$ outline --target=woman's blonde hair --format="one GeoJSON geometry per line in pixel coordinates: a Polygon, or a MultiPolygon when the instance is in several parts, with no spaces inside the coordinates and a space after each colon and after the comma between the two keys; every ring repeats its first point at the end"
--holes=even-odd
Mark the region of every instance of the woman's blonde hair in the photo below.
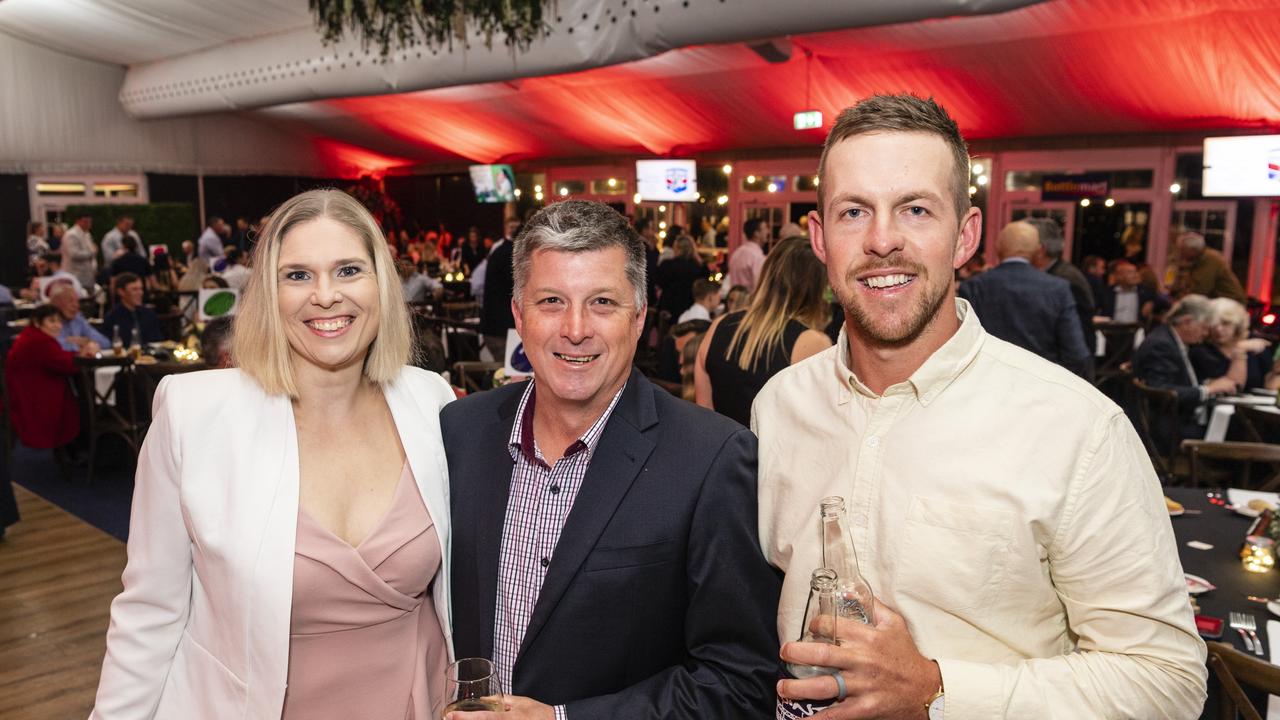
{"type": "Polygon", "coordinates": [[[283,239],[297,226],[321,218],[328,218],[351,229],[361,241],[371,260],[378,285],[379,311],[378,332],[364,359],[363,374],[371,383],[389,383],[411,359],[413,350],[413,333],[402,287],[382,231],[368,211],[350,195],[334,189],[320,189],[302,193],[284,202],[269,217],[254,248],[252,272],[244,289],[239,312],[234,322],[232,357],[234,364],[259,383],[268,394],[283,394],[297,398],[298,391],[291,362],[291,353],[279,310],[279,283],[278,264],[283,239]]]}
{"type": "Polygon", "coordinates": [[[1251,322],[1248,312],[1244,305],[1230,298],[1220,297],[1209,301],[1214,323],[1229,323],[1234,329],[1233,339],[1237,341],[1245,339],[1248,335],[1251,322]]]}
{"type": "Polygon", "coordinates": [[[781,346],[785,329],[790,320],[797,320],[810,329],[821,329],[827,323],[829,308],[824,296],[827,280],[825,268],[815,255],[808,241],[802,238],[790,238],[777,243],[764,262],[758,282],[747,309],[726,350],[726,360],[732,360],[736,351],[740,369],[750,372],[756,363],[763,360],[771,348],[781,346]]]}

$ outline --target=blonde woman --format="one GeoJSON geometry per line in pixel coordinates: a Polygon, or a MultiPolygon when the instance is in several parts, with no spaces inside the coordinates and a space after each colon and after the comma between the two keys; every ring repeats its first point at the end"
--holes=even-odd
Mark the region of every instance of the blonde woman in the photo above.
{"type": "Polygon", "coordinates": [[[344,192],[317,189],[292,198],[274,211],[263,231],[235,325],[232,355],[237,368],[170,376],[158,387],[152,424],[139,459],[123,591],[112,604],[106,654],[93,718],[273,719],[430,718],[442,708],[443,674],[450,657],[448,491],[437,412],[453,395],[441,377],[406,365],[411,355],[411,325],[386,242],[370,214],[344,192]]]}
{"type": "Polygon", "coordinates": [[[1226,377],[1234,382],[1238,390],[1263,387],[1265,377],[1271,369],[1272,362],[1268,342],[1260,338],[1249,338],[1250,318],[1245,307],[1234,299],[1219,297],[1209,301],[1212,315],[1209,336],[1206,341],[1191,347],[1187,353],[1198,379],[1226,377]]]}
{"type": "Polygon", "coordinates": [[[831,346],[831,340],[820,330],[829,322],[829,305],[824,297],[827,282],[825,269],[805,238],[792,238],[779,242],[767,257],[762,267],[760,280],[746,310],[731,312],[714,320],[699,350],[695,374],[696,401],[700,405],[712,409],[745,425],[749,425],[751,404],[765,383],[778,372],[831,346]]]}

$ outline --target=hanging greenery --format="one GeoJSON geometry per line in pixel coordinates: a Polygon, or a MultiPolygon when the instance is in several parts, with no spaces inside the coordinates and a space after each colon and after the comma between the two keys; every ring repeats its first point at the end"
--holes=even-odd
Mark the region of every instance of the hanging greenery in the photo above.
{"type": "Polygon", "coordinates": [[[359,38],[365,48],[376,44],[384,58],[393,50],[424,42],[431,47],[452,46],[454,38],[464,42],[468,26],[477,27],[483,33],[487,47],[491,47],[495,35],[501,36],[505,44],[513,49],[527,50],[532,42],[546,33],[547,26],[543,19],[548,0],[307,0],[326,43],[338,42],[349,32],[359,38]]]}

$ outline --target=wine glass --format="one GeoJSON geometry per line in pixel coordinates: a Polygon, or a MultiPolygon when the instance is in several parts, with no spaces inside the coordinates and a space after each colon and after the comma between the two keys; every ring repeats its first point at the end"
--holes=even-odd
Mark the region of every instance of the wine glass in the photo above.
{"type": "Polygon", "coordinates": [[[446,696],[448,703],[442,712],[442,718],[455,711],[482,711],[505,712],[505,704],[496,669],[490,660],[482,658],[464,658],[453,663],[446,669],[446,696]]]}

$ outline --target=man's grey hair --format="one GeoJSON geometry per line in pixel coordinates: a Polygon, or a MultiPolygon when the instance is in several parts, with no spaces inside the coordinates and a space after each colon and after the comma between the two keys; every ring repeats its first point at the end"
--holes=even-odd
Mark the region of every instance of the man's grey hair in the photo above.
{"type": "Polygon", "coordinates": [[[1197,322],[1209,323],[1213,322],[1215,315],[1211,300],[1203,295],[1195,294],[1189,294],[1180,299],[1171,309],[1167,317],[1167,322],[1171,327],[1177,324],[1185,318],[1189,318],[1197,322]]]}
{"type": "Polygon", "coordinates": [[[1182,248],[1190,249],[1198,251],[1202,250],[1206,247],[1205,238],[1201,234],[1194,232],[1186,232],[1179,235],[1178,240],[1182,248]]]}
{"type": "Polygon", "coordinates": [[[1041,246],[1048,257],[1055,259],[1060,259],[1064,249],[1064,238],[1062,228],[1057,221],[1051,218],[1028,218],[1024,221],[1036,228],[1041,246]]]}
{"type": "Polygon", "coordinates": [[[212,367],[219,367],[223,357],[230,355],[234,316],[222,316],[211,319],[205,326],[201,338],[201,348],[205,361],[212,367]]]}
{"type": "Polygon", "coordinates": [[[644,307],[647,287],[645,244],[625,218],[607,205],[592,201],[569,200],[554,203],[537,212],[523,227],[515,239],[513,249],[513,296],[517,304],[521,302],[524,289],[530,273],[533,257],[540,249],[574,253],[604,250],[614,247],[622,248],[626,257],[625,273],[633,287],[637,309],[644,307]]]}

